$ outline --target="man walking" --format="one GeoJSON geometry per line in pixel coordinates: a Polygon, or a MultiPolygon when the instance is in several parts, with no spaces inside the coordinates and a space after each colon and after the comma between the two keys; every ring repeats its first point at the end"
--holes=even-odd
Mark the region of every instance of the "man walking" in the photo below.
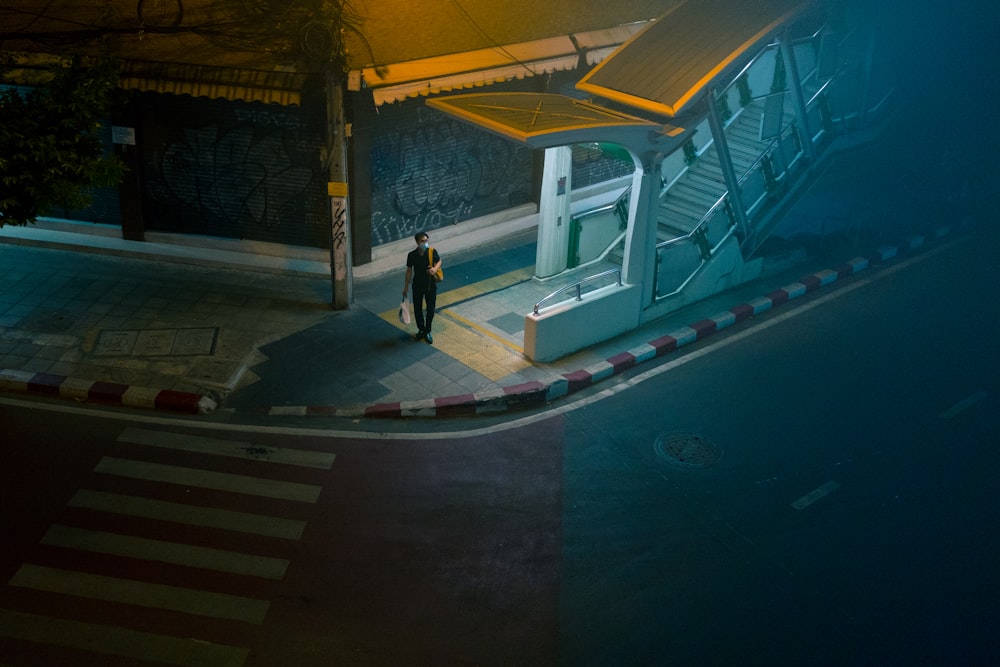
{"type": "Polygon", "coordinates": [[[425,339],[431,345],[433,341],[431,330],[436,302],[436,281],[434,277],[441,265],[441,257],[434,249],[432,259],[429,255],[428,234],[419,231],[414,237],[418,246],[407,255],[403,297],[405,299],[412,279],[413,290],[412,294],[415,319],[418,329],[415,340],[425,339]],[[424,302],[426,302],[426,316],[424,312],[424,302]]]}

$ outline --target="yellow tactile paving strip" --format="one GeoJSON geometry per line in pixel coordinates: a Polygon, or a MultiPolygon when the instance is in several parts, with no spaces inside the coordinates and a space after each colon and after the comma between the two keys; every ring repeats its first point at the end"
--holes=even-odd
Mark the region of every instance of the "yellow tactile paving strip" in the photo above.
{"type": "Polygon", "coordinates": [[[499,290],[529,279],[533,277],[533,267],[525,267],[520,269],[438,294],[437,306],[439,310],[456,303],[488,293],[499,290]]]}
{"type": "MultiPolygon", "coordinates": [[[[434,336],[434,347],[492,381],[496,381],[525,369],[533,365],[524,357],[522,348],[449,310],[448,306],[492,292],[531,278],[532,268],[526,267],[521,269],[438,294],[434,336]]],[[[380,313],[380,318],[409,333],[414,333],[412,325],[402,325],[398,320],[398,308],[380,313]]]]}

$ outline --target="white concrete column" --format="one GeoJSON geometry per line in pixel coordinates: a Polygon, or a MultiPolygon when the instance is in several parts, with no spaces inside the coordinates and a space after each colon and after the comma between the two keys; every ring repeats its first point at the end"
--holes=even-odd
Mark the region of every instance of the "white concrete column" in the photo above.
{"type": "Polygon", "coordinates": [[[632,285],[641,285],[641,305],[647,305],[652,302],[656,252],[656,232],[661,180],[662,155],[658,155],[647,164],[642,164],[636,159],[636,169],[634,173],[629,205],[629,218],[623,259],[622,278],[624,283],[632,285]]]}
{"type": "Polygon", "coordinates": [[[570,211],[572,182],[572,146],[567,146],[545,149],[543,174],[539,208],[539,216],[535,273],[536,277],[542,278],[556,275],[568,267],[568,247],[570,232],[570,211]]]}

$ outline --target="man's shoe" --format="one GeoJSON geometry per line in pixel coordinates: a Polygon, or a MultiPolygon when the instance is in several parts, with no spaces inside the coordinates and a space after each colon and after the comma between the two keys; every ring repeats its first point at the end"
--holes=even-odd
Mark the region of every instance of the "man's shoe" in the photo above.
{"type": "Polygon", "coordinates": [[[426,332],[424,335],[425,341],[429,344],[433,344],[433,338],[430,332],[426,332]]]}
{"type": "Polygon", "coordinates": [[[422,339],[426,336],[425,332],[421,331],[416,334],[415,335],[413,340],[418,341],[422,339]]]}

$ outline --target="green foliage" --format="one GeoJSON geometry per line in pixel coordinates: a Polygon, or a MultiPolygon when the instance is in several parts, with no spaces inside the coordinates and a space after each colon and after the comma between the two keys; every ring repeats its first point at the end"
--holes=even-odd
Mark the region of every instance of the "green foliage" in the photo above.
{"type": "MultiPolygon", "coordinates": [[[[187,27],[206,39],[224,48],[246,51],[264,51],[307,72],[319,65],[333,64],[337,68],[346,69],[346,57],[343,33],[349,30],[356,32],[361,21],[348,0],[268,0],[249,2],[245,0],[219,0],[211,5],[215,16],[211,20],[187,27]]],[[[185,29],[185,24],[181,24],[177,30],[185,29]]]]}
{"type": "Polygon", "coordinates": [[[105,154],[98,133],[100,121],[108,116],[112,91],[116,89],[118,78],[116,63],[105,60],[89,67],[74,59],[68,67],[57,67],[49,81],[29,89],[10,88],[0,91],[0,226],[29,224],[57,207],[72,209],[84,208],[91,203],[87,188],[118,184],[124,168],[116,158],[105,154]]]}

